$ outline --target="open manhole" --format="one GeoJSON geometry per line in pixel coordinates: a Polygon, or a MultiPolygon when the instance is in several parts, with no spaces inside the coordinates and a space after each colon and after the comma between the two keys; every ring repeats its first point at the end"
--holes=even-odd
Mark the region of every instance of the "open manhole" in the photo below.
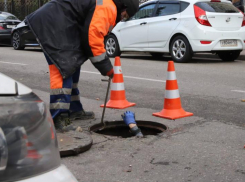
{"type": "MultiPolygon", "coordinates": [[[[90,131],[93,132],[100,134],[112,136],[116,136],[124,138],[132,137],[133,135],[130,133],[129,128],[123,121],[113,121],[111,122],[104,122],[106,123],[106,127],[104,129],[104,125],[100,123],[98,124],[96,124],[90,127],[90,131]]],[[[150,121],[138,121],[140,120],[136,121],[137,125],[141,130],[144,136],[151,135],[157,135],[167,130],[167,127],[164,125],[163,124],[150,121]]]]}

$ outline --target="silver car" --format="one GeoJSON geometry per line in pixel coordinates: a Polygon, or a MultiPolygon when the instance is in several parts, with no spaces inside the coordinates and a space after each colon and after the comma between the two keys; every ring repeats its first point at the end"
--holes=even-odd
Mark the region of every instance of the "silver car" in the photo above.
{"type": "Polygon", "coordinates": [[[42,182],[75,182],[77,181],[68,169],[63,165],[61,163],[57,140],[52,118],[45,104],[37,95],[33,93],[31,89],[5,75],[0,73],[0,150],[0,181],[42,182]]]}

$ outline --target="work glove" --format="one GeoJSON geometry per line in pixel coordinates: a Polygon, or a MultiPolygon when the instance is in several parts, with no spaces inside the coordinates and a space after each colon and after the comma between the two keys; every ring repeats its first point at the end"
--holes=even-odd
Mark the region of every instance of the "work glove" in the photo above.
{"type": "MultiPolygon", "coordinates": [[[[121,115],[126,125],[129,126],[129,124],[136,124],[135,119],[135,115],[134,113],[130,111],[126,111],[123,115],[121,115]]],[[[131,128],[130,127],[130,131],[134,136],[139,137],[143,137],[143,135],[140,129],[140,127],[139,129],[137,125],[135,126],[131,128]]]]}
{"type": "Polygon", "coordinates": [[[114,75],[114,69],[112,69],[108,72],[107,73],[106,75],[110,77],[112,79],[114,75]]]}
{"type": "Polygon", "coordinates": [[[105,58],[105,59],[101,61],[93,63],[92,63],[98,70],[103,76],[110,76],[108,77],[113,78],[114,72],[113,67],[110,60],[106,55],[105,58]]]}
{"type": "Polygon", "coordinates": [[[134,113],[130,111],[126,111],[123,115],[121,115],[124,122],[128,127],[129,125],[130,124],[136,124],[135,119],[135,114],[134,113]]]}

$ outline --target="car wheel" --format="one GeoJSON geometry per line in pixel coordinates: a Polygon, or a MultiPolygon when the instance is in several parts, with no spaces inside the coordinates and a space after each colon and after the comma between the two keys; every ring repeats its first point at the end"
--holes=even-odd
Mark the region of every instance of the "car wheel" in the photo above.
{"type": "Polygon", "coordinates": [[[188,41],[185,37],[180,35],[180,36],[175,37],[171,42],[170,47],[170,52],[172,59],[176,62],[181,63],[188,62],[190,61],[192,57],[192,53],[190,45],[188,41]]]}
{"type": "Polygon", "coordinates": [[[154,53],[156,52],[152,53],[154,52],[149,53],[153,56],[152,57],[156,58],[160,58],[165,54],[161,53],[154,53]]]}
{"type": "Polygon", "coordinates": [[[108,35],[110,36],[106,37],[105,44],[106,52],[109,57],[113,57],[120,56],[121,54],[119,46],[117,39],[114,35],[108,35]]]}
{"type": "Polygon", "coordinates": [[[237,59],[240,55],[240,52],[242,51],[225,51],[223,52],[219,52],[217,53],[220,59],[222,59],[224,61],[233,61],[237,59]]]}
{"type": "Polygon", "coordinates": [[[13,33],[12,40],[12,45],[15,50],[22,50],[26,47],[22,45],[21,37],[19,33],[19,31],[18,33],[17,31],[13,33]]]}

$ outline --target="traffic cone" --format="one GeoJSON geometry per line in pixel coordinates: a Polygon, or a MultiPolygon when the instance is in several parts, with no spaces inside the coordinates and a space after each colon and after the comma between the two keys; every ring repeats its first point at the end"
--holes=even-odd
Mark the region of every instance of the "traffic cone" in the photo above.
{"type": "MultiPolygon", "coordinates": [[[[122,109],[136,105],[135,103],[131,103],[127,101],[125,92],[123,76],[122,71],[120,59],[120,57],[116,57],[115,59],[114,68],[114,76],[112,80],[111,87],[110,100],[106,103],[106,107],[110,108],[121,109],[122,109]]],[[[100,107],[104,107],[104,104],[100,106],[100,107]]]]}
{"type": "Polygon", "coordinates": [[[169,61],[168,63],[167,78],[166,83],[165,98],[164,103],[164,107],[162,111],[157,113],[153,113],[153,116],[155,116],[170,119],[176,119],[193,115],[193,113],[188,112],[184,111],[181,105],[181,101],[179,93],[177,81],[175,72],[174,63],[173,61],[169,61]]]}

